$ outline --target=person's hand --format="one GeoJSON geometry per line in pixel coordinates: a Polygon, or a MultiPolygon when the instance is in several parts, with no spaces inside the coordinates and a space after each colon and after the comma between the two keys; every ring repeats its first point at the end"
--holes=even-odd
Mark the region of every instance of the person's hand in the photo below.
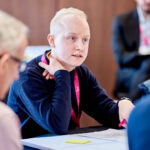
{"type": "MultiPolygon", "coordinates": [[[[119,118],[121,123],[125,118],[126,122],[128,121],[128,116],[129,118],[130,113],[134,107],[133,103],[127,99],[126,99],[119,101],[118,105],[119,109],[119,118]]],[[[121,125],[125,127],[126,127],[126,124],[121,125]]]]}
{"type": "Polygon", "coordinates": [[[44,73],[43,71],[43,77],[44,75],[47,80],[49,79],[53,79],[54,77],[55,72],[59,70],[66,70],[64,66],[55,58],[51,56],[49,65],[46,64],[42,62],[39,62],[39,66],[45,69],[44,73]]]}

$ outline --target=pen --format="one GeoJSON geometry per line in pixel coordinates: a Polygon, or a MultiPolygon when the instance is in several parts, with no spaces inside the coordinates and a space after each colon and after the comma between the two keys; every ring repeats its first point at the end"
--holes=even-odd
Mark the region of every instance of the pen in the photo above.
{"type": "Polygon", "coordinates": [[[118,126],[120,127],[124,124],[126,123],[126,119],[123,119],[119,124],[118,126]]]}

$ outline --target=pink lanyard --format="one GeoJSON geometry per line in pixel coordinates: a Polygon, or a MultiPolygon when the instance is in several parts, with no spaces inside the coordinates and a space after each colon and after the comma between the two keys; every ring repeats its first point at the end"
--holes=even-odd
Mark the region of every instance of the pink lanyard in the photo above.
{"type": "Polygon", "coordinates": [[[71,117],[73,121],[74,121],[77,126],[77,128],[80,128],[79,116],[79,112],[80,98],[80,89],[78,75],[76,70],[75,69],[74,79],[74,83],[76,96],[77,100],[78,112],[78,116],[76,117],[75,113],[72,107],[71,113],[71,117]]]}
{"type": "Polygon", "coordinates": [[[146,38],[148,37],[143,34],[141,26],[139,24],[139,31],[141,35],[142,40],[143,40],[145,46],[147,46],[149,42],[148,38],[146,38]]]}

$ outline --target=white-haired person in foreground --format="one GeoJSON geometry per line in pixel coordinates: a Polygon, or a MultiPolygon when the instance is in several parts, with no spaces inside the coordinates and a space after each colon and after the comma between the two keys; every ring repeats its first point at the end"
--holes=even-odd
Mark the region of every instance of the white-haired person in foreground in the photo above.
{"type": "MultiPolygon", "coordinates": [[[[6,13],[2,11],[0,11],[0,99],[2,100],[5,96],[8,91],[10,85],[12,81],[18,79],[18,72],[20,68],[21,66],[22,68],[22,61],[24,53],[24,51],[27,45],[27,41],[28,29],[24,24],[15,18],[6,13]]],[[[21,143],[20,138],[21,140],[20,123],[19,119],[17,116],[9,107],[4,104],[4,103],[0,102],[0,150],[19,150],[23,149],[21,143]]]]}
{"type": "Polygon", "coordinates": [[[82,112],[83,111],[104,125],[112,127],[118,127],[119,122],[125,119],[127,120],[129,114],[134,105],[127,99],[122,100],[117,103],[106,94],[105,90],[100,87],[95,77],[83,63],[87,56],[90,38],[90,30],[85,13],[84,12],[74,8],[68,8],[66,9],[62,9],[56,13],[50,24],[50,34],[48,34],[48,39],[51,49],[47,51],[41,56],[34,59],[28,63],[25,72],[21,73],[18,81],[14,82],[9,93],[8,100],[8,104],[17,114],[20,118],[23,138],[31,137],[49,133],[65,134],[70,129],[79,128],[80,124],[79,120],[82,112]]]}

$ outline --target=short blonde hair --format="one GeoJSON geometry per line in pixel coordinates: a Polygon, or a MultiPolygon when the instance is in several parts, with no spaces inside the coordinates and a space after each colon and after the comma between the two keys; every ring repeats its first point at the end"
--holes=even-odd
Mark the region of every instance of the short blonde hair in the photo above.
{"type": "Polygon", "coordinates": [[[82,11],[78,9],[70,7],[71,8],[65,8],[61,9],[57,12],[56,13],[54,17],[52,19],[50,23],[50,33],[53,34],[55,33],[56,26],[58,25],[63,17],[67,15],[77,15],[84,18],[86,21],[87,19],[87,15],[82,11]]]}
{"type": "Polygon", "coordinates": [[[26,36],[28,36],[29,30],[27,26],[20,21],[14,17],[0,10],[0,53],[3,53],[3,51],[7,51],[12,54],[12,52],[13,54],[15,50],[16,51],[18,47],[21,42],[21,37],[23,33],[26,36]]]}

